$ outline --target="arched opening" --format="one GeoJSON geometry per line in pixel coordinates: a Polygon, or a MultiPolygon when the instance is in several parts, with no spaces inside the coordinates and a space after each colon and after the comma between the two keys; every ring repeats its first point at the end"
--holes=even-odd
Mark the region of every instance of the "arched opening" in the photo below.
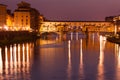
{"type": "Polygon", "coordinates": [[[41,38],[44,39],[55,39],[59,37],[59,34],[55,32],[43,32],[45,33],[41,33],[41,38]]]}

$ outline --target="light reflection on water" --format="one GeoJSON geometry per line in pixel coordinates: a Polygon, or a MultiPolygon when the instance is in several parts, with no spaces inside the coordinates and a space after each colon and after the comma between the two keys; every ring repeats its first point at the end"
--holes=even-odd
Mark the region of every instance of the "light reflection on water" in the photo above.
{"type": "Polygon", "coordinates": [[[68,66],[67,70],[68,76],[68,80],[71,80],[71,70],[72,72],[71,68],[72,70],[71,59],[71,41],[69,39],[68,44],[68,66]]]}
{"type": "Polygon", "coordinates": [[[0,80],[29,80],[30,78],[30,73],[29,75],[31,66],[30,64],[32,57],[30,53],[30,52],[34,52],[31,50],[33,50],[33,46],[35,46],[31,43],[27,43],[23,44],[16,44],[8,46],[2,47],[0,49],[0,80]]]}
{"type": "Polygon", "coordinates": [[[104,72],[104,65],[103,67],[104,59],[104,48],[105,50],[106,38],[105,40],[103,36],[100,36],[100,53],[99,58],[98,71],[98,77],[99,75],[98,80],[104,80],[104,74],[103,76],[104,72]]]}
{"type": "Polygon", "coordinates": [[[15,44],[13,45],[2,47],[0,49],[0,80],[49,80],[120,80],[120,46],[117,44],[111,43],[107,41],[106,42],[106,37],[103,36],[98,33],[90,33],[87,35],[82,34],[78,33],[69,33],[71,34],[64,35],[63,34],[64,40],[57,38],[53,40],[49,39],[45,40],[46,39],[39,39],[34,43],[15,44]]]}
{"type": "Polygon", "coordinates": [[[83,52],[82,48],[83,50],[82,45],[82,38],[80,41],[80,66],[79,64],[80,68],[80,70],[79,68],[80,73],[82,79],[84,77],[83,66],[83,52]]]}

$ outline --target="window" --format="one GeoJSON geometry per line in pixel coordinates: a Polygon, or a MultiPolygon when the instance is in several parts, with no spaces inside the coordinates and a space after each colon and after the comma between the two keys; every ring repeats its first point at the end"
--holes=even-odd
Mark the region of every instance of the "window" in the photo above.
{"type": "Polygon", "coordinates": [[[26,25],[28,25],[28,19],[26,19],[26,25]]]}

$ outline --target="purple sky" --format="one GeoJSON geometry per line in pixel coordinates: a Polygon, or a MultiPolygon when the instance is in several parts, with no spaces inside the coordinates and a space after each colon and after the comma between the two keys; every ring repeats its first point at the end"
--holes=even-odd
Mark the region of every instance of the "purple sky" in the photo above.
{"type": "Polygon", "coordinates": [[[120,0],[0,0],[0,4],[4,4],[9,6],[7,8],[12,10],[13,12],[17,6],[16,4],[22,1],[25,1],[31,4],[31,7],[35,8],[48,19],[51,20],[71,20],[71,21],[75,20],[82,21],[80,20],[85,21],[85,20],[88,21],[101,21],[101,20],[103,21],[106,16],[110,16],[119,15],[120,13],[120,0]]]}

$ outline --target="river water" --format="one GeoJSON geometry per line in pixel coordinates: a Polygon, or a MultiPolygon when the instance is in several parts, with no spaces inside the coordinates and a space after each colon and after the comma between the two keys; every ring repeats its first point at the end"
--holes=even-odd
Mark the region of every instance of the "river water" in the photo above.
{"type": "Polygon", "coordinates": [[[107,41],[106,42],[106,37],[101,35],[98,33],[90,33],[86,35],[87,34],[77,33],[71,33],[63,35],[63,38],[58,38],[58,37],[50,39],[39,39],[35,42],[31,42],[19,44],[15,44],[7,46],[0,47],[0,80],[120,80],[120,46],[117,44],[111,43],[107,41]]]}

